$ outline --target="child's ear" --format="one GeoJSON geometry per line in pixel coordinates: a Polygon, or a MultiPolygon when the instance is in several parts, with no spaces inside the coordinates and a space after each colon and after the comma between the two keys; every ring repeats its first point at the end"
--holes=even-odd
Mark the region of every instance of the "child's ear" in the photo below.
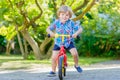
{"type": "Polygon", "coordinates": [[[56,17],[59,18],[61,16],[59,15],[56,17]]]}

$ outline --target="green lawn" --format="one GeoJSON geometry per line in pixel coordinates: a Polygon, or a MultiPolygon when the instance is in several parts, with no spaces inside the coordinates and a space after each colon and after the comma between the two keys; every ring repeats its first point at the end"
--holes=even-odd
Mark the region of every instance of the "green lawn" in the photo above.
{"type": "MultiPolygon", "coordinates": [[[[12,56],[14,55],[10,56],[0,55],[0,68],[5,69],[21,69],[28,68],[33,64],[38,64],[38,65],[42,64],[43,66],[43,64],[50,65],[51,64],[51,60],[49,59],[50,60],[45,59],[47,60],[23,60],[21,56],[12,56]]],[[[114,59],[112,58],[99,58],[91,57],[93,58],[89,57],[80,57],[79,60],[79,64],[84,66],[88,66],[88,65],[96,63],[110,60],[114,59]]],[[[74,64],[72,56],[69,55],[67,61],[68,59],[68,64],[69,66],[74,65],[74,64]]]]}
{"type": "MultiPolygon", "coordinates": [[[[79,64],[85,66],[91,65],[92,64],[106,61],[113,60],[115,58],[109,57],[110,58],[100,57],[79,57],[79,64]]],[[[68,58],[68,62],[70,65],[74,65],[73,59],[71,55],[69,55],[68,58]]]]}

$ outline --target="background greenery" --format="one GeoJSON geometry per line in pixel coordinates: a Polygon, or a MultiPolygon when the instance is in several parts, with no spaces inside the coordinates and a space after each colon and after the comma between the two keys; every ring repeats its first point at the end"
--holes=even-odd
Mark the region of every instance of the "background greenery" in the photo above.
{"type": "MultiPolygon", "coordinates": [[[[91,9],[90,11],[86,12],[86,14],[80,19],[81,25],[83,29],[83,33],[81,34],[80,35],[80,39],[75,39],[77,50],[78,48],[79,56],[92,57],[114,57],[119,58],[120,56],[120,42],[119,44],[120,38],[120,13],[120,1],[118,0],[97,0],[95,4],[91,9]]],[[[17,35],[18,33],[15,27],[17,23],[18,28],[18,32],[19,31],[23,28],[25,21],[24,17],[20,14],[20,9],[25,10],[23,11],[29,13],[30,14],[26,16],[29,18],[30,21],[35,16],[39,14],[39,8],[36,7],[35,2],[34,0],[1,0],[0,3],[0,55],[3,54],[7,54],[7,44],[10,43],[14,42],[14,48],[10,48],[9,55],[13,54],[16,55],[22,55],[21,51],[20,50],[20,46],[19,44],[17,35]],[[24,4],[22,5],[22,1],[24,1],[24,4]],[[21,3],[21,4],[19,3],[20,1],[21,3]],[[18,5],[20,6],[15,6],[18,5]]],[[[39,47],[41,45],[46,38],[46,29],[55,18],[55,13],[54,2],[53,4],[52,0],[38,0],[39,3],[42,8],[43,12],[42,16],[38,19],[31,25],[27,28],[28,31],[31,37],[35,40],[39,47]]],[[[34,54],[34,53],[30,44],[28,43],[27,42],[27,47],[28,55],[27,59],[35,59],[34,54]]],[[[72,1],[74,1],[74,6],[71,6],[72,10],[85,0],[75,0],[77,1],[71,0],[67,0],[66,3],[68,5],[72,4],[72,1]]],[[[50,52],[49,49],[49,47],[53,44],[52,41],[47,45],[47,46],[44,53],[50,52]]],[[[76,16],[80,14],[84,11],[84,8],[83,8],[74,13],[77,15],[76,16]]],[[[23,45],[24,43],[24,37],[22,37],[22,33],[20,33],[21,41],[23,45]]],[[[58,6],[60,5],[61,1],[59,0],[54,0],[58,6]]],[[[93,0],[89,0],[91,1],[93,0]]]]}

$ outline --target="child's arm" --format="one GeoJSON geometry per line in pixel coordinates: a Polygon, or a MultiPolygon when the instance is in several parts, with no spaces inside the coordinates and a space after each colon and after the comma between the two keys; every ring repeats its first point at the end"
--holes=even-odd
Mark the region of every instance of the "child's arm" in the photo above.
{"type": "Polygon", "coordinates": [[[54,32],[56,28],[56,24],[57,20],[56,20],[51,24],[50,25],[46,30],[47,33],[50,34],[50,37],[55,37],[55,33],[54,32]]]}
{"type": "Polygon", "coordinates": [[[81,26],[72,36],[74,38],[75,38],[81,33],[82,33],[83,28],[82,30],[81,26]]]}
{"type": "Polygon", "coordinates": [[[55,37],[54,31],[53,33],[49,28],[49,26],[46,30],[47,33],[50,34],[51,37],[55,37]]]}

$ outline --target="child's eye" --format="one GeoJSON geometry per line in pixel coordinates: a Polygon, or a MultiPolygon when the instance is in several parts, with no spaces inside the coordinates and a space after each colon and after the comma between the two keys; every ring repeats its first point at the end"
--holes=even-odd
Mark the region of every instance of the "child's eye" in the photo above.
{"type": "Polygon", "coordinates": [[[70,16],[68,14],[65,16],[70,16]]]}
{"type": "Polygon", "coordinates": [[[64,15],[64,13],[61,14],[64,15]]]}

